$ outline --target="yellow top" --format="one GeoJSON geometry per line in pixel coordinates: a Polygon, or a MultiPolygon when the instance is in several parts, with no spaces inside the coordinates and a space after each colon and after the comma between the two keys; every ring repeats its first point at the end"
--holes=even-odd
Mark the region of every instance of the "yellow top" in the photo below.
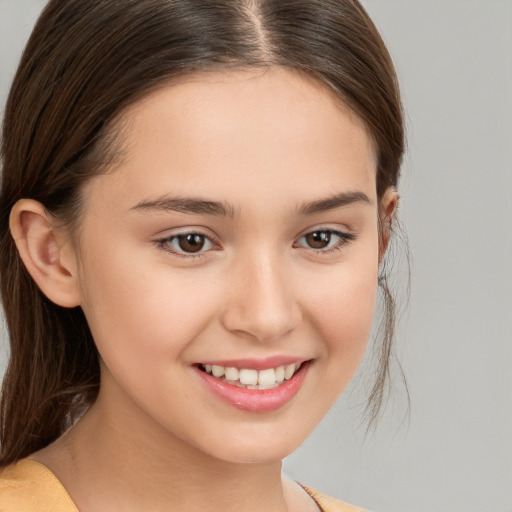
{"type": "Polygon", "coordinates": [[[301,486],[304,488],[317,504],[322,512],[366,512],[366,511],[358,507],[351,505],[307,487],[305,486],[301,486]]]}
{"type": "MultiPolygon", "coordinates": [[[[55,475],[43,465],[31,459],[23,459],[14,464],[0,469],[0,512],[79,512],[77,508],[55,475]]],[[[304,487],[323,512],[365,512],[361,509],[347,504],[311,489],[304,487]]]]}
{"type": "Polygon", "coordinates": [[[0,512],[79,512],[62,485],[53,473],[43,465],[31,459],[23,459],[0,470],[0,512]]]}

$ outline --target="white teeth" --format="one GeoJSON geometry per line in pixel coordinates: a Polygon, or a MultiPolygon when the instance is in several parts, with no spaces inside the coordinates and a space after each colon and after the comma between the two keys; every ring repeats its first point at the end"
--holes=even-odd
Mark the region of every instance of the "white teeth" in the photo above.
{"type": "Polygon", "coordinates": [[[300,363],[282,366],[275,368],[271,368],[258,371],[253,369],[240,369],[233,367],[224,367],[217,365],[206,364],[202,366],[205,371],[217,378],[223,378],[227,381],[235,385],[249,389],[271,389],[280,385],[285,380],[289,380],[296,372],[302,364],[300,363]]]}
{"type": "Polygon", "coordinates": [[[260,388],[274,387],[276,383],[276,377],[274,369],[266,369],[258,371],[258,381],[260,388]]]}
{"type": "Polygon", "coordinates": [[[211,370],[213,376],[219,378],[223,376],[225,372],[224,367],[216,365],[212,365],[211,370]]]}
{"type": "Polygon", "coordinates": [[[228,380],[235,381],[239,379],[239,371],[237,368],[231,367],[227,367],[225,370],[225,374],[226,380],[228,380]]]}
{"type": "Polygon", "coordinates": [[[291,364],[289,365],[287,365],[284,370],[284,376],[286,380],[288,380],[292,377],[296,370],[298,366],[299,365],[291,364]]]}
{"type": "Polygon", "coordinates": [[[276,378],[276,382],[280,384],[281,383],[284,381],[285,377],[285,370],[284,366],[279,366],[281,367],[276,368],[275,373],[276,378]]]}
{"type": "Polygon", "coordinates": [[[239,379],[242,384],[247,385],[256,385],[258,382],[258,372],[257,370],[247,369],[241,369],[239,372],[239,379]]]}

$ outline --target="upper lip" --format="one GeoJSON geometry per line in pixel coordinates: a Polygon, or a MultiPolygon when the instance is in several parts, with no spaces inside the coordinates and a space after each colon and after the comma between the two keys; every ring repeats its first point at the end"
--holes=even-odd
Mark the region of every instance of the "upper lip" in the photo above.
{"type": "Polygon", "coordinates": [[[246,369],[261,370],[283,366],[291,364],[303,363],[309,359],[301,358],[303,357],[281,355],[272,356],[263,358],[252,358],[217,360],[208,360],[202,361],[198,364],[205,365],[215,365],[225,367],[232,367],[240,369],[246,369]]]}

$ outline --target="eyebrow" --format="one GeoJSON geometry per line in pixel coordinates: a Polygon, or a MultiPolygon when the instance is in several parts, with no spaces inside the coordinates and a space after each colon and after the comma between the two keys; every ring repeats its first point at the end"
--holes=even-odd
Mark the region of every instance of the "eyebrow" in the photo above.
{"type": "Polygon", "coordinates": [[[168,212],[172,211],[191,214],[203,214],[216,216],[235,217],[235,212],[233,206],[224,202],[213,201],[196,198],[164,197],[154,200],[146,200],[139,203],[130,209],[135,210],[153,212],[168,212]]]}
{"type": "MultiPolygon", "coordinates": [[[[235,216],[235,208],[230,204],[226,202],[213,201],[199,198],[175,197],[164,197],[154,200],[146,200],[142,201],[130,209],[148,212],[170,212],[172,211],[189,214],[201,214],[234,218],[235,216]]],[[[327,198],[305,203],[298,208],[297,212],[301,215],[309,215],[326,211],[361,202],[371,205],[372,203],[366,194],[362,192],[343,192],[327,198]]]]}
{"type": "Polygon", "coordinates": [[[357,191],[345,192],[337,194],[327,198],[303,204],[298,210],[298,213],[302,215],[309,215],[326,211],[361,202],[371,206],[372,202],[365,193],[357,191]]]}

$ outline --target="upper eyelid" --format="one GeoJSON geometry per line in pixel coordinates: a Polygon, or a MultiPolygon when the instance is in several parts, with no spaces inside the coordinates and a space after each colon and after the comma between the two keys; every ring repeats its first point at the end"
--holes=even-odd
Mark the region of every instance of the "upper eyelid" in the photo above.
{"type": "Polygon", "coordinates": [[[305,236],[311,233],[318,232],[329,232],[337,234],[341,236],[356,236],[355,232],[347,227],[346,226],[342,227],[338,227],[323,225],[317,225],[319,226],[310,227],[303,231],[298,235],[297,239],[305,236]]]}
{"type": "MultiPolygon", "coordinates": [[[[171,233],[170,230],[163,231],[161,235],[157,235],[154,239],[155,242],[163,242],[171,240],[180,236],[185,236],[189,234],[197,234],[205,237],[213,244],[218,247],[222,245],[219,238],[208,229],[200,226],[190,226],[192,227],[178,228],[174,228],[171,233]]],[[[318,232],[329,232],[341,237],[348,241],[356,238],[356,234],[351,229],[338,229],[333,227],[323,226],[319,226],[317,227],[310,227],[300,233],[294,240],[294,244],[299,240],[311,233],[318,232]]]]}
{"type": "Polygon", "coordinates": [[[343,231],[330,228],[332,229],[316,229],[310,230],[305,232],[296,239],[299,240],[303,238],[309,234],[317,232],[328,232],[333,234],[339,237],[345,241],[353,241],[356,237],[355,233],[343,231]]]}
{"type": "Polygon", "coordinates": [[[327,229],[319,228],[321,229],[316,229],[308,230],[298,237],[298,239],[302,238],[308,235],[309,234],[321,232],[326,232],[334,234],[341,237],[352,236],[353,236],[352,233],[342,231],[342,230],[335,229],[331,228],[327,229]]]}
{"type": "Polygon", "coordinates": [[[154,240],[154,244],[161,250],[173,255],[178,258],[192,260],[207,257],[207,253],[213,250],[218,250],[218,243],[208,236],[193,230],[186,232],[181,232],[154,240]],[[185,251],[181,251],[171,247],[169,242],[180,236],[185,236],[188,234],[198,234],[208,239],[213,247],[207,250],[201,250],[196,253],[188,253],[185,251]]]}
{"type": "MultiPolygon", "coordinates": [[[[192,227],[178,228],[174,228],[166,230],[162,230],[161,232],[154,235],[155,240],[162,240],[169,239],[190,234],[198,234],[207,238],[213,241],[219,241],[219,237],[207,228],[199,226],[190,226],[192,227]]],[[[329,232],[337,234],[341,236],[355,236],[355,233],[350,228],[340,228],[324,226],[316,226],[314,227],[309,227],[298,234],[295,238],[297,240],[309,234],[316,232],[329,232]]]]}
{"type": "Polygon", "coordinates": [[[154,240],[162,240],[174,238],[180,236],[184,236],[190,234],[197,234],[205,237],[213,241],[219,239],[210,229],[199,226],[192,226],[190,227],[178,228],[174,228],[163,230],[153,236],[154,240]]]}

